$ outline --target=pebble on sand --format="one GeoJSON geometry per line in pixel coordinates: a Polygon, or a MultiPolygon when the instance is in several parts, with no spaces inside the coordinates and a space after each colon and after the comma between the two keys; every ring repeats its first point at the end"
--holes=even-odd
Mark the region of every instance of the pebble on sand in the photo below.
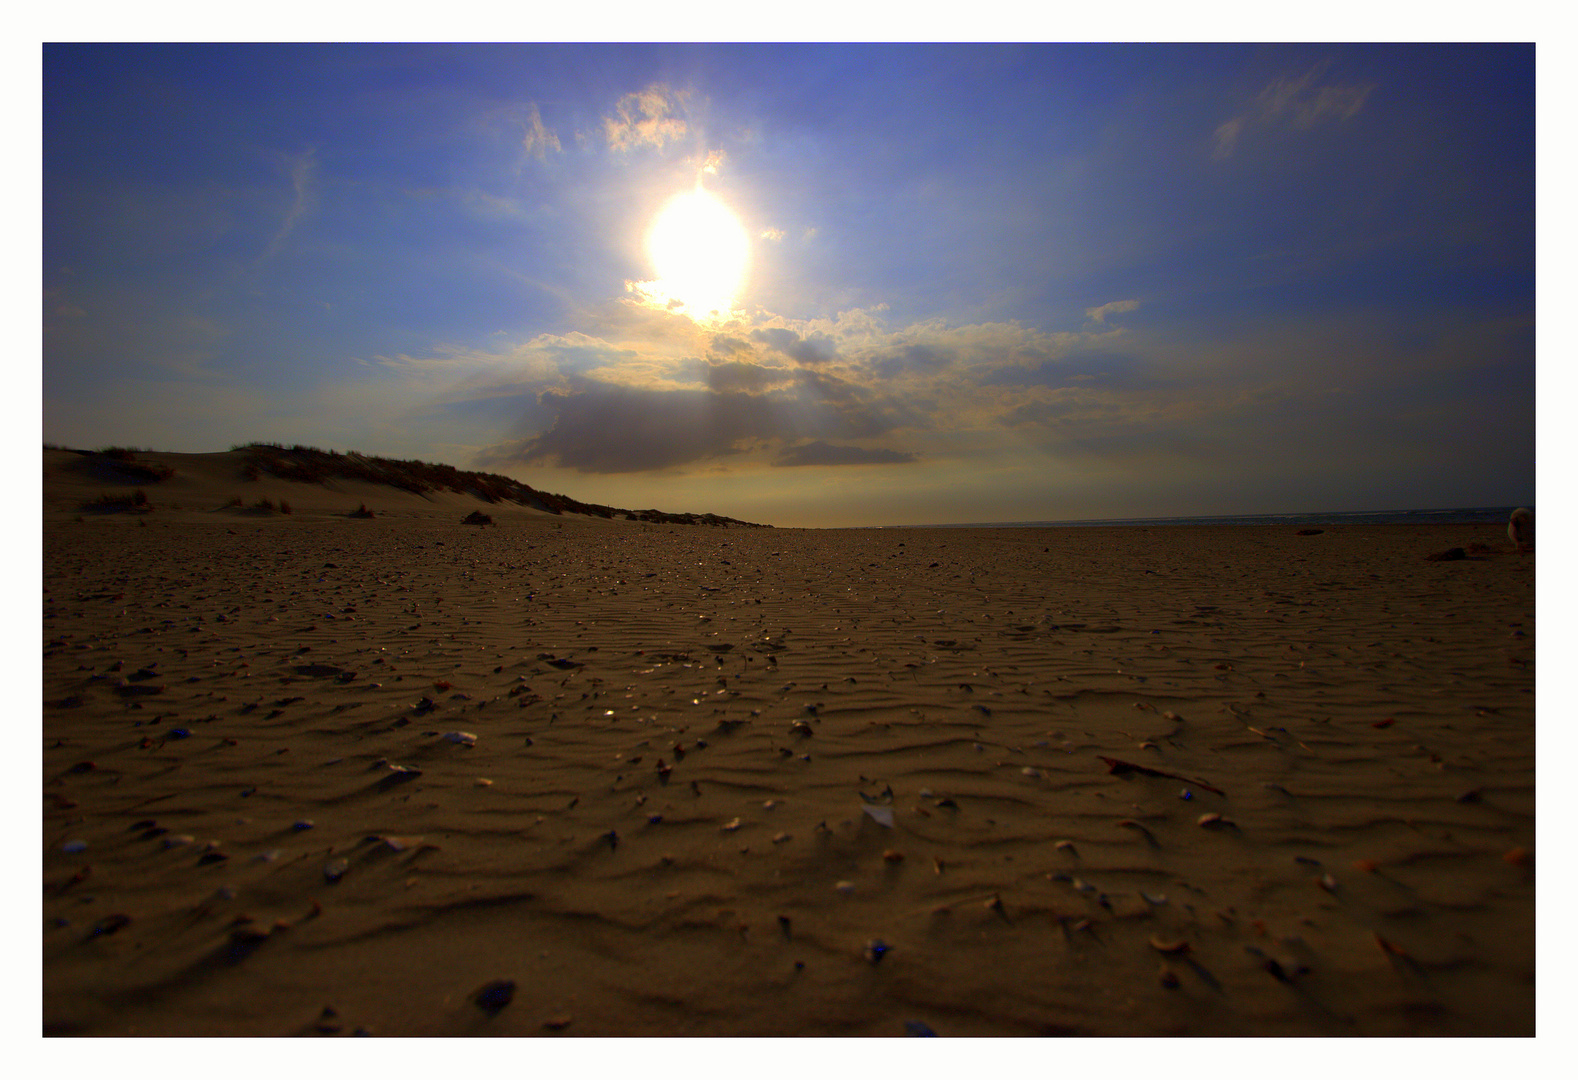
{"type": "Polygon", "coordinates": [[[495,980],[484,985],[471,995],[473,1000],[478,1007],[490,1015],[495,1015],[513,1000],[516,984],[513,980],[495,980]]]}

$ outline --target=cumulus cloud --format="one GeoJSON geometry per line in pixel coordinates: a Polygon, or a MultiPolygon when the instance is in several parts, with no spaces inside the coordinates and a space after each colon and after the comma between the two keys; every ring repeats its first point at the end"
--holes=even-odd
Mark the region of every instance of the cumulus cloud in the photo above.
{"type": "Polygon", "coordinates": [[[663,84],[652,84],[643,90],[625,95],[616,104],[614,114],[603,119],[604,136],[611,150],[625,152],[644,147],[657,149],[686,135],[687,125],[677,114],[683,107],[684,95],[671,90],[663,84]]]}
{"type": "Polygon", "coordinates": [[[525,131],[522,142],[525,151],[540,160],[545,160],[547,152],[561,152],[561,146],[557,134],[543,125],[537,103],[533,102],[528,105],[527,113],[523,120],[525,131]]]}
{"type": "Polygon", "coordinates": [[[1242,112],[1219,125],[1214,134],[1214,156],[1219,159],[1232,156],[1246,133],[1254,129],[1288,125],[1298,129],[1310,129],[1324,122],[1346,120],[1357,114],[1374,88],[1374,84],[1338,84],[1320,82],[1325,66],[1321,63],[1302,75],[1281,77],[1268,84],[1242,112]]]}
{"type": "Polygon", "coordinates": [[[772,462],[775,467],[858,465],[914,463],[917,459],[914,454],[882,448],[865,448],[849,445],[837,445],[818,440],[793,447],[772,462]]]}
{"type": "Polygon", "coordinates": [[[836,345],[827,335],[814,332],[804,337],[790,329],[774,327],[752,331],[751,340],[763,343],[799,364],[812,365],[822,364],[837,357],[836,345]]]}
{"type": "Polygon", "coordinates": [[[1131,312],[1141,307],[1138,300],[1124,300],[1111,302],[1098,307],[1087,309],[1085,313],[1088,319],[1098,323],[1105,323],[1108,315],[1131,312]]]}

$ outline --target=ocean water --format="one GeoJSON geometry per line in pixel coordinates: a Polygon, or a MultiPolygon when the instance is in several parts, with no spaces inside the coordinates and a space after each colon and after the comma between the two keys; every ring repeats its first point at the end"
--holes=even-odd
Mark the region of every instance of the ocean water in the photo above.
{"type": "Polygon", "coordinates": [[[1142,518],[960,523],[910,526],[926,528],[998,528],[1126,526],[1215,525],[1241,526],[1247,525],[1322,526],[1333,525],[1506,523],[1515,506],[1383,511],[1323,512],[1279,514],[1142,518]]]}

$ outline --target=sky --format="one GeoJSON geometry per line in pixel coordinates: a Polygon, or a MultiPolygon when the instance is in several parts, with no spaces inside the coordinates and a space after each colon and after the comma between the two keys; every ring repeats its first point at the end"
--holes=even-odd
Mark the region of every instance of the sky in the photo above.
{"type": "Polygon", "coordinates": [[[47,443],[213,453],[254,439],[433,461],[507,474],[539,488],[625,508],[716,513],[783,526],[845,526],[1532,505],[1535,497],[1535,47],[1531,45],[60,45],[42,47],[42,431],[47,443]],[[654,224],[677,198],[682,206],[652,246],[654,224]]]}

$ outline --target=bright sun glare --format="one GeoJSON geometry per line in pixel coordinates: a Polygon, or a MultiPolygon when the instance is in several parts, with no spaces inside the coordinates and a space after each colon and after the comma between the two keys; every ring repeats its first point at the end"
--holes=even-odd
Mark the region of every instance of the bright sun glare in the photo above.
{"type": "Polygon", "coordinates": [[[718,198],[698,187],[671,200],[656,218],[647,239],[647,249],[657,275],[655,290],[667,301],[679,301],[688,315],[704,316],[713,311],[726,314],[731,309],[743,283],[750,247],[746,231],[734,213],[718,198]]]}

